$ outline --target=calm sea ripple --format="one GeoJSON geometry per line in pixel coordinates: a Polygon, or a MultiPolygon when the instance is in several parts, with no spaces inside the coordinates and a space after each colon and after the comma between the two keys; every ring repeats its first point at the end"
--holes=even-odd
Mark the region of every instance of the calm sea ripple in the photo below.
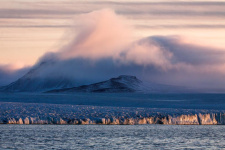
{"type": "Polygon", "coordinates": [[[25,149],[23,150],[32,149],[108,149],[178,149],[225,149],[225,126],[216,126],[218,125],[210,126],[197,126],[191,125],[187,126],[183,125],[182,126],[178,125],[0,125],[0,149],[25,149]]]}

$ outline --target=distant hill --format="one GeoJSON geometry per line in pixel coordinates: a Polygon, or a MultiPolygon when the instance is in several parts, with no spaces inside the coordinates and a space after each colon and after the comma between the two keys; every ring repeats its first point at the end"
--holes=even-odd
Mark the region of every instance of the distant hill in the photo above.
{"type": "Polygon", "coordinates": [[[134,76],[128,76],[122,75],[116,78],[112,78],[108,80],[101,82],[96,83],[88,85],[85,85],[77,87],[67,88],[54,90],[48,91],[48,93],[63,92],[110,92],[108,93],[115,92],[134,92],[138,90],[138,88],[142,82],[134,76]]]}
{"type": "Polygon", "coordinates": [[[131,92],[150,93],[160,93],[164,92],[168,93],[173,92],[184,92],[188,90],[186,89],[181,87],[166,85],[159,84],[153,83],[144,83],[136,77],[134,76],[126,75],[122,75],[116,78],[112,78],[108,80],[92,84],[80,86],[79,87],[65,88],[52,90],[45,92],[48,93],[66,93],[85,92],[89,92],[108,93],[124,93],[131,92]]]}

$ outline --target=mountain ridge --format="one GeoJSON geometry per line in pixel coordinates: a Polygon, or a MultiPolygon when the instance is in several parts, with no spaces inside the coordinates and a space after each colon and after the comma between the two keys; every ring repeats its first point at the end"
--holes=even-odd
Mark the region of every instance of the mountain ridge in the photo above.
{"type": "Polygon", "coordinates": [[[76,87],[61,89],[59,89],[48,91],[45,93],[64,92],[62,93],[66,92],[70,93],[71,92],[107,92],[111,93],[116,92],[135,92],[137,87],[138,85],[139,87],[139,83],[142,83],[142,81],[138,79],[134,76],[126,75],[121,75],[116,78],[112,78],[108,80],[100,82],[87,85],[84,85],[76,87]]]}
{"type": "Polygon", "coordinates": [[[154,83],[145,83],[140,80],[135,76],[127,75],[121,75],[115,78],[111,78],[108,80],[91,84],[79,86],[78,87],[66,88],[50,90],[45,92],[46,93],[74,93],[78,92],[91,93],[135,93],[133,92],[140,93],[168,93],[183,92],[188,89],[186,89],[183,87],[173,86],[154,83]]]}

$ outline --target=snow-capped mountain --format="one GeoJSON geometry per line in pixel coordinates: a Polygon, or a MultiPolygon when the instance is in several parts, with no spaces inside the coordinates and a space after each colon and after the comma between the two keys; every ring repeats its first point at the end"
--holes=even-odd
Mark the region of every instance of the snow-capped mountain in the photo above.
{"type": "Polygon", "coordinates": [[[137,90],[142,82],[134,76],[130,76],[122,75],[116,78],[112,78],[108,80],[101,82],[96,83],[88,85],[85,85],[77,87],[70,88],[58,89],[49,91],[47,91],[51,93],[58,92],[110,92],[108,93],[115,92],[133,92],[137,91],[137,90]]]}
{"type": "Polygon", "coordinates": [[[64,93],[83,92],[90,92],[109,93],[126,93],[131,92],[150,93],[167,92],[165,93],[172,92],[181,92],[185,90],[184,88],[174,86],[158,84],[154,83],[147,82],[149,83],[144,83],[136,77],[134,76],[126,75],[122,75],[116,78],[112,78],[110,79],[105,81],[92,84],[80,86],[79,87],[65,88],[47,91],[47,93],[64,93]]]}
{"type": "MultiPolygon", "coordinates": [[[[90,76],[84,72],[90,68],[84,66],[85,62],[80,63],[80,61],[75,63],[72,61],[65,62],[55,61],[47,61],[43,61],[34,66],[28,73],[14,82],[6,86],[0,88],[0,92],[47,92],[45,91],[56,93],[61,93],[84,92],[103,92],[107,93],[130,92],[153,93],[168,93],[187,92],[190,91],[182,87],[154,83],[152,82],[144,82],[138,79],[134,76],[126,75],[122,75],[116,78],[112,78],[108,80],[104,81],[101,80],[102,74],[98,73],[93,74],[90,76]],[[97,80],[93,80],[94,78],[98,78],[97,80]],[[89,78],[93,78],[92,79],[88,81],[89,78]]],[[[107,76],[113,76],[112,74],[107,76]]]]}

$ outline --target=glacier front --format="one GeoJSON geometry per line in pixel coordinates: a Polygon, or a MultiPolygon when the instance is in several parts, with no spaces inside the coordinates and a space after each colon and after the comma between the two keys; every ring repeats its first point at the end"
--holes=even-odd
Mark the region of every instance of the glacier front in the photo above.
{"type": "Polygon", "coordinates": [[[91,124],[114,125],[125,125],[148,124],[156,124],[179,125],[225,125],[225,111],[221,110],[188,109],[154,108],[128,107],[123,107],[101,106],[77,105],[51,104],[24,103],[8,102],[0,102],[0,124],[71,124],[78,125],[91,124]]]}

